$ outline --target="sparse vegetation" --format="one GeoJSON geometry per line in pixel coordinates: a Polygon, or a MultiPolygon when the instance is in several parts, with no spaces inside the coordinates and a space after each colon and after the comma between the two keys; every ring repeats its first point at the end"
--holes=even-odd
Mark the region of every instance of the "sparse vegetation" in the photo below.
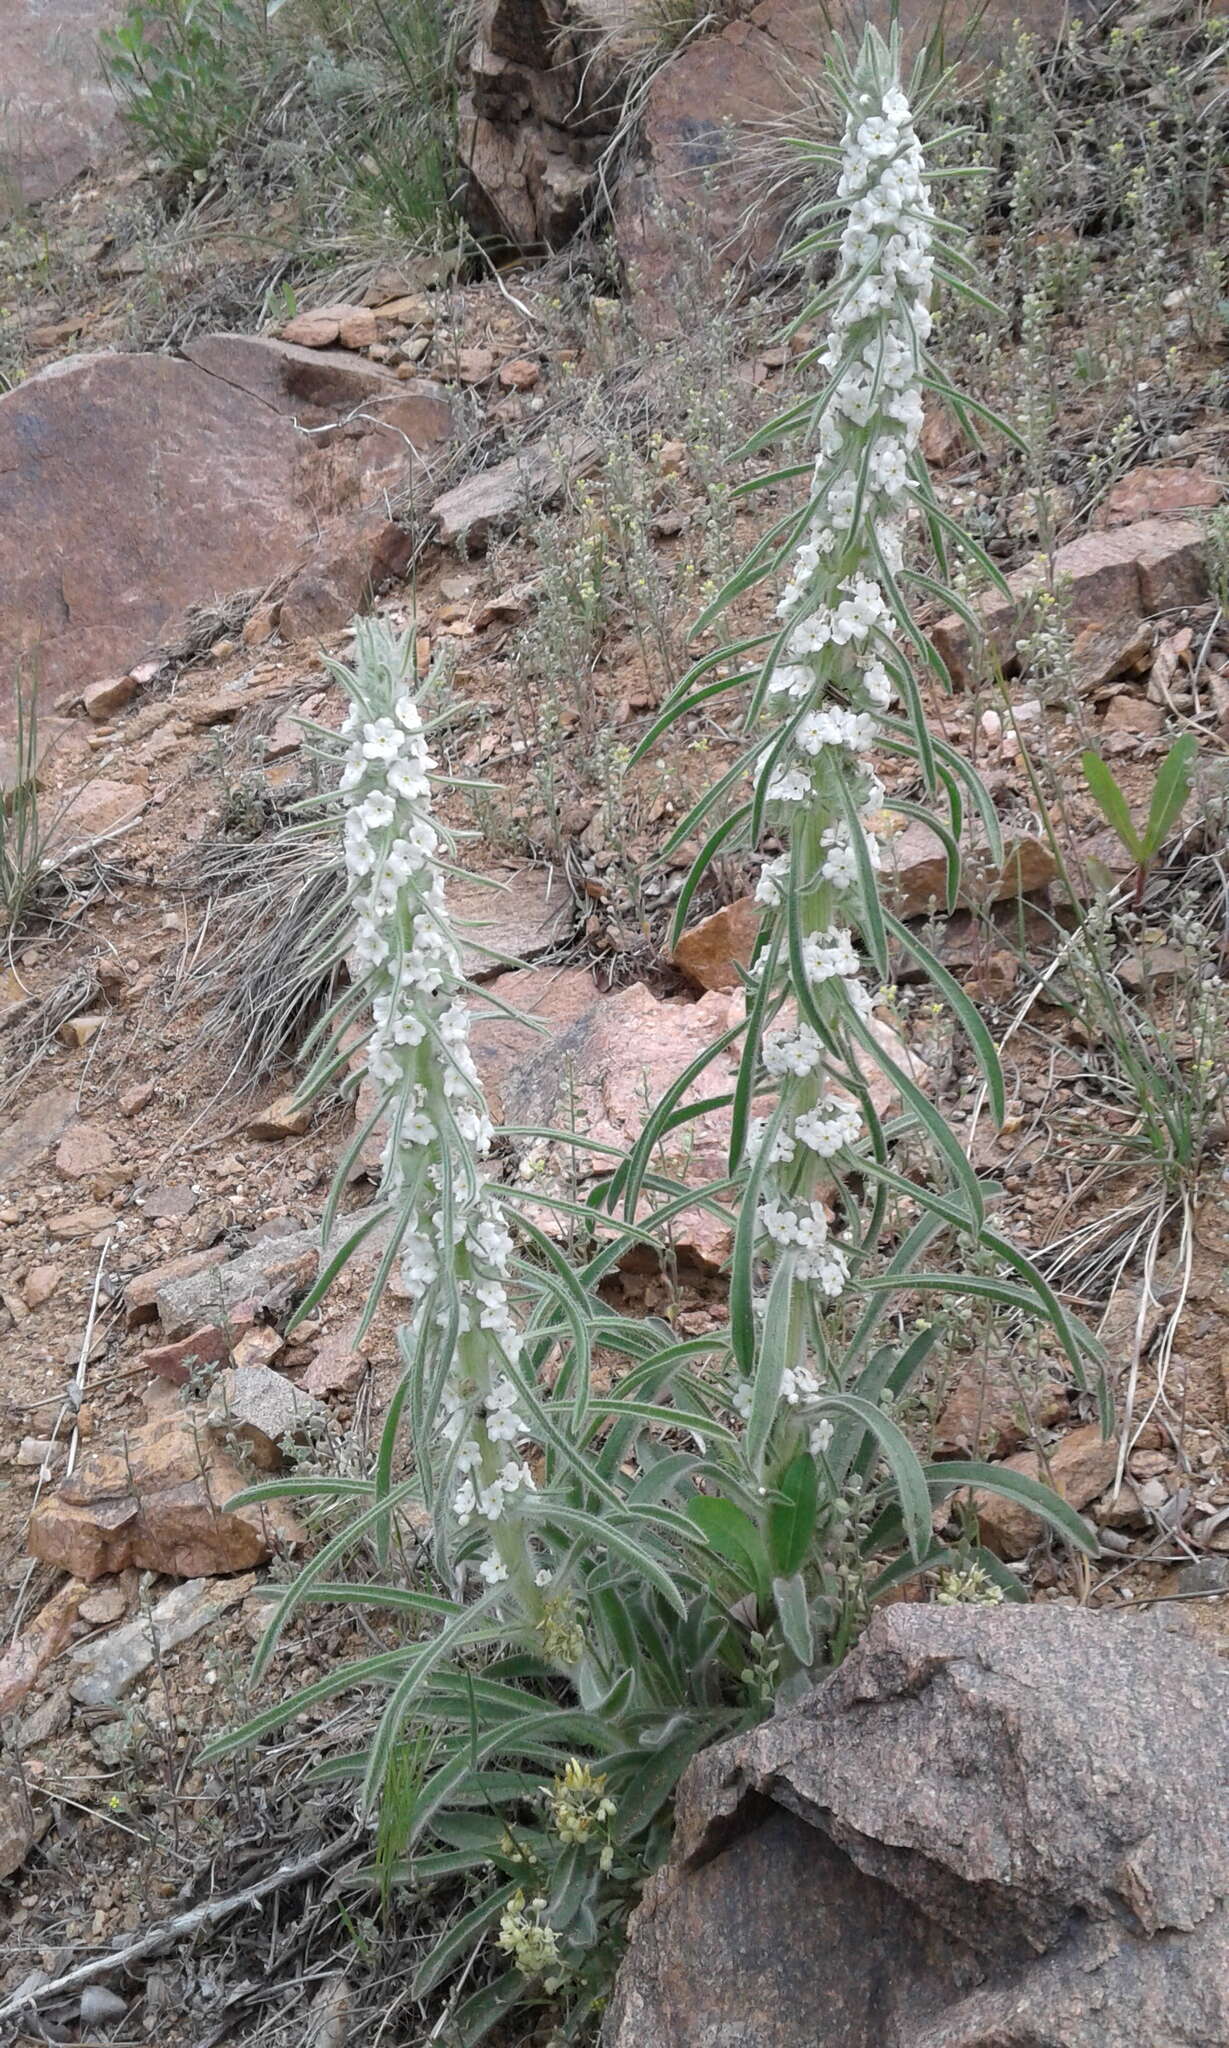
{"type": "MultiPolygon", "coordinates": [[[[845,338],[876,358],[846,413],[824,325],[850,288],[827,111],[816,92],[788,176],[819,208],[740,298],[698,212],[672,284],[685,341],[647,342],[600,211],[565,253],[515,267],[464,227],[455,92],[468,12],[429,0],[147,0],[105,45],[139,166],[0,228],[0,390],[56,351],[29,331],[96,310],[82,346],[171,347],[204,327],[268,328],[326,300],[406,291],[427,309],[373,359],[449,383],[457,425],[446,468],[389,500],[416,543],[412,570],[349,644],[277,638],[278,584],[201,609],[144,695],[107,725],[53,699],[87,771],[146,785],[147,825],[53,901],[46,851],[55,790],[22,773],[0,812],[4,1117],[18,1133],[74,1090],[80,1119],[107,1125],[113,1151],[67,1180],[50,1147],[3,1188],[0,1331],[13,1341],[12,1452],[83,1402],[93,1442],[127,1439],[155,1330],[124,1330],[123,1285],[170,1257],[232,1254],[327,1215],[326,1268],[238,1326],[296,1379],[342,1355],[324,1429],[279,1446],[279,1473],[230,1436],[254,1506],[288,1503],[305,1523],[305,1551],[114,1711],[31,1744],[34,1789],[60,1816],[17,1881],[6,1965],[114,1940],[122,1908],[149,1916],[321,1851],[276,1910],[171,1958],[140,2019],[192,2042],[219,2024],[266,2048],[317,2038],[593,2048],[631,1905],[668,1846],[674,1786],[695,1750],[797,1698],[901,1588],[938,1605],[1167,1598],[1184,1566],[1223,1547],[1227,954],[1224,755],[1229,728],[1229,514],[1198,498],[1210,603],[1154,607],[1123,667],[1095,669],[1061,546],[1152,510],[1140,465],[1223,481],[1229,472],[1225,199],[1229,96],[1225,24],[1196,6],[1004,41],[1002,64],[919,109],[944,262],[975,294],[943,288],[926,405],[934,486],[916,461],[912,374],[885,422],[887,343],[869,307],[845,338]],[[550,1129],[508,1110],[516,1030],[548,1057],[578,1014],[639,982],[710,1035],[622,1150],[571,1052],[550,1129]],[[533,971],[484,993],[473,1041],[496,1129],[475,1092],[439,881],[533,860],[576,907],[533,971]],[[480,549],[433,550],[425,510],[437,488],[576,427],[600,452],[546,510],[480,549]],[[985,649],[954,692],[927,649],[940,614],[970,615],[1034,554],[1045,572],[1000,661],[985,649]],[[1041,1485],[1073,1425],[1117,1431],[1115,1485],[1075,1511],[1041,1485]],[[708,913],[758,894],[761,937],[697,979],[675,947],[708,913]],[[876,856],[928,830],[926,904],[895,913],[876,856]],[[1019,828],[1052,857],[1053,881],[1027,902],[996,881],[998,844],[1019,828]],[[319,1101],[302,1135],[251,1138],[257,1085],[286,1101],[319,1101]],[[1041,1516],[1031,1547],[993,1547],[977,1517],[994,1496],[1041,1516]],[[381,793],[394,737],[402,776],[345,871],[338,821],[381,793]],[[861,601],[866,629],[786,657],[779,637],[861,601]],[[700,1210],[732,1249],[681,1263],[679,1226],[700,1210]],[[901,554],[876,450],[901,441],[901,554]],[[93,1923],[73,1916],[99,1861],[117,1875],[93,1923]],[[261,740],[314,696],[310,740],[261,740]],[[48,1264],[62,1269],[53,1321],[29,1321],[48,1264]],[[63,1396],[92,1287],[85,1387],[63,1396]],[[408,696],[420,699],[432,767],[409,748],[408,696]],[[538,382],[510,389],[498,371],[527,355],[538,382]],[[545,1015],[535,1038],[498,1005],[545,1015]]],[[[603,166],[608,198],[654,75],[741,9],[649,0],[628,33],[626,113],[603,166]]],[[[183,1417],[227,1370],[188,1354],[183,1417]]],[[[148,1618],[161,1593],[145,1575],[125,1612],[148,1618]]],[[[28,1566],[17,1620],[52,1584],[28,1566]]],[[[780,136],[754,133],[751,155],[778,168],[780,136]]],[[[20,692],[17,763],[38,738],[20,692]]]]}

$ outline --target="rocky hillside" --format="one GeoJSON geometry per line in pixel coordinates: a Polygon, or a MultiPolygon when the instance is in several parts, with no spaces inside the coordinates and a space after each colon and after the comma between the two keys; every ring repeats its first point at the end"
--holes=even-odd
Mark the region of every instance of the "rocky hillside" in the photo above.
{"type": "MultiPolygon", "coordinates": [[[[363,1745],[370,1701],[334,1696],[256,1752],[203,1766],[205,1740],[392,1637],[397,1618],[338,1601],[290,1627],[255,1685],[248,1676],[271,1590],[319,1552],[330,1527],[317,1499],[227,1509],[262,1474],[358,1482],[369,1470],[400,1377],[398,1286],[356,1339],[379,1233],[318,1307],[287,1327],[321,1269],[321,1219],[340,1163],[348,1229],[376,1200],[382,1140],[344,1076],[310,1106],[296,1097],[303,1046],[346,968],[320,965],[347,917],[336,845],[301,802],[320,793],[310,726],[337,731],[345,701],[331,668],[372,609],[444,659],[449,711],[438,745],[476,879],[453,890],[474,988],[476,1051],[505,1181],[581,1202],[653,1103],[742,1012],[759,859],[723,852],[672,943],[670,918],[699,840],[679,826],[738,755],[737,718],[718,705],[631,760],[693,657],[696,614],[793,500],[738,496],[742,443],[814,383],[805,280],[788,254],[802,196],[786,137],[832,133],[819,84],[831,36],[802,0],[751,6],[484,1],[395,72],[363,8],[205,17],[186,83],[152,98],[120,61],[134,20],[109,0],[0,0],[0,2038],[169,2044],[448,2040],[440,1994],[417,1997],[413,1970],[462,1913],[404,1883],[394,1823],[373,1831],[317,1767],[363,1745]]],[[[1043,1611],[987,1660],[1042,1732],[1005,1736],[990,1688],[859,1759],[856,1671],[877,1731],[901,1668],[926,1657],[934,1587],[892,1595],[837,1689],[838,1801],[815,1790],[807,1707],[685,1782],[680,1841],[640,1921],[605,2039],[808,2042],[827,2023],[810,1968],[780,1964],[752,2025],[710,1967],[784,1868],[840,1947],[843,1898],[883,1913],[883,1940],[846,1973],[895,1971],[940,2018],[898,2038],[1014,2044],[1009,1973],[1049,1907],[1109,1920],[1127,1897],[1149,1935],[1208,1920],[1207,1949],[1164,1976],[1154,1948],[1139,2025],[1103,2033],[1072,2002],[1068,1951],[1037,2009],[1063,2043],[1227,2042],[1217,1918],[1189,1872],[1123,1878],[1104,1802],[1076,1843],[1048,1772],[1080,1723],[1060,1668],[1092,1717],[1140,1709],[1161,1745],[1170,1657],[1189,1718],[1161,1760],[1143,1743],[1089,1754],[1155,1832],[1190,1827],[1167,1799],[1211,1746],[1229,1608],[1229,15],[1221,4],[990,8],[953,25],[934,161],[985,166],[950,202],[989,302],[941,303],[937,338],[957,380],[1021,436],[977,445],[930,393],[922,445],[941,501],[1008,580],[923,611],[951,687],[924,683],[933,729],[975,760],[1003,832],[1003,858],[967,823],[961,890],[948,903],[946,846],[925,821],[897,819],[884,895],[985,1018],[1007,1079],[1007,1118],[995,1127],[952,1010],[900,951],[875,1027],[1001,1193],[997,1215],[1107,1350],[1112,1431],[1053,1343],[952,1307],[902,1426],[925,1456],[972,1457],[1048,1481],[1095,1532],[1094,1557],[1066,1548],[1024,1506],[973,1493],[962,1510],[1043,1611]],[[946,1780],[903,1835],[871,1792],[943,1748],[1023,1771],[1024,1836],[931,1860],[967,1819],[966,1787],[946,1780]],[[1157,780],[1175,741],[1197,743],[1192,787],[1142,860],[1157,780]],[[1188,1624],[1172,1653],[1159,1625],[1105,1648],[1131,1606],[1188,1624]],[[1102,802],[1084,756],[1112,770],[1118,805],[1102,802]]],[[[624,1312],[664,1318],[681,1340],[726,1320],[734,1214],[684,1210],[667,1257],[628,1261],[608,1284],[624,1312]]],[[[698,1182],[721,1170],[736,1054],[667,1165],[698,1182]]],[[[851,1992],[837,2041],[870,2046],[876,2014],[851,1992]]],[[[406,1580],[427,1569],[425,1521],[406,1529],[406,1580]]],[[[888,758],[889,799],[919,796],[909,764],[888,758]]],[[[734,625],[749,635],[772,600],[749,590],[734,625]]],[[[551,2013],[494,2038],[546,2042],[551,2013]]]]}

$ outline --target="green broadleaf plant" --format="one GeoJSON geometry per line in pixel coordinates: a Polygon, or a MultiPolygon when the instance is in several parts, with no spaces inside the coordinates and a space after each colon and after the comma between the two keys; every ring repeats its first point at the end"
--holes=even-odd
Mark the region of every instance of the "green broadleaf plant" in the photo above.
{"type": "Polygon", "coordinates": [[[1135,900],[1141,899],[1149,868],[1164,845],[1189,796],[1198,748],[1194,734],[1184,733],[1172,744],[1159,768],[1142,834],[1135,826],[1125,794],[1102,756],[1090,748],[1081,757],[1083,772],[1091,794],[1136,867],[1135,900]]]}
{"type": "MultiPolygon", "coordinates": [[[[430,809],[438,776],[412,690],[415,637],[360,625],[353,668],[334,667],[352,702],[338,800],[357,920],[350,964],[373,1002],[366,1061],[389,1119],[380,1202],[415,1309],[400,1341],[406,1370],[371,1480],[359,1496],[320,1483],[337,1531],[276,1603],[258,1664],[307,1602],[344,1598],[339,1567],[375,1539],[384,1575],[358,1592],[368,1614],[386,1599],[388,1651],[332,1673],[214,1744],[219,1755],[349,1686],[384,1688],[386,1701],[368,1747],[322,1767],[377,1802],[389,1778],[411,1784],[400,1843],[381,1846],[413,1882],[463,1886],[465,1936],[422,1979],[441,1994],[478,1944],[489,1949],[491,1982],[440,2019],[440,2038],[477,2042],[512,2009],[551,2004],[559,2039],[579,2038],[606,1995],[630,1901],[667,1846],[673,1788],[695,1750],[801,1693],[850,1646],[875,1595],[914,1573],[938,1575],[944,1598],[1001,1598],[1015,1583],[962,1532],[951,1546],[936,1535],[936,1510],[962,1489],[1024,1486],[993,1467],[922,1464],[897,1416],[939,1333],[879,1341],[888,1308],[945,1289],[1052,1323],[1079,1371],[1082,1341],[1023,1253],[986,1230],[984,1189],[936,1107],[882,1040],[857,941],[882,958],[889,931],[876,899],[877,820],[886,798],[867,760],[875,741],[914,754],[928,788],[947,790],[954,847],[963,787],[983,817],[994,811],[970,768],[928,736],[909,660],[938,662],[910,616],[900,517],[912,502],[950,550],[961,538],[935,504],[917,453],[923,388],[942,382],[927,353],[936,229],[895,48],[872,30],[832,82],[847,117],[839,174],[835,281],[819,300],[833,312],[821,399],[793,408],[763,442],[797,431],[819,441],[811,495],[725,595],[795,560],[751,688],[746,759],[757,783],[749,804],[725,776],[697,816],[734,801],[729,840],[789,842],[760,877],[765,923],[750,976],[728,1177],[707,1188],[682,1187],[659,1167],[663,1142],[695,1112],[680,1088],[668,1092],[590,1202],[553,1202],[593,1249],[573,1266],[487,1167],[491,1136],[468,1049],[468,999],[447,914],[443,872],[456,853],[430,809]],[[694,1339],[610,1308],[598,1290],[632,1246],[666,1242],[670,1219],[700,1202],[725,1213],[738,1202],[728,1325],[694,1339]],[[432,1592],[409,1603],[387,1564],[414,1498],[430,1510],[432,1592]],[[935,1172],[916,1182],[890,1164],[894,1134],[927,1140],[935,1172]],[[902,1104],[887,1126],[876,1113],[859,1059],[879,1059],[902,1104]],[[964,1233],[966,1266],[930,1273],[918,1262],[949,1232],[964,1233]],[[599,1397],[589,1383],[597,1347],[619,1369],[599,1397]]],[[[1093,1547],[1084,1523],[1042,1487],[1025,1486],[1028,1504],[1075,1547],[1093,1547]]],[[[706,655],[655,723],[662,738],[714,684],[706,655]]],[[[958,1005],[993,1090],[999,1080],[989,1035],[958,1005]]],[[[352,1005],[316,1060],[331,1077],[352,1005]]],[[[727,1033],[687,1076],[699,1088],[727,1033]]],[[[920,946],[948,1000],[957,992],[920,946]]]]}

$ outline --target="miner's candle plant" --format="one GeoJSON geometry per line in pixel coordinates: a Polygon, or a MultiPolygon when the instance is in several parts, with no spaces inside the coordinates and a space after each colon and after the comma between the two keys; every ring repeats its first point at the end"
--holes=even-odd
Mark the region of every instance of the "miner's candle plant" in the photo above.
{"type": "Polygon", "coordinates": [[[930,286],[945,265],[894,48],[869,30],[855,65],[834,78],[847,117],[831,226],[804,246],[836,252],[820,390],[764,434],[808,433],[818,449],[775,479],[811,478],[807,504],[788,513],[714,607],[783,570],[777,622],[741,669],[722,649],[686,677],[643,745],[710,698],[750,683],[748,748],[676,835],[721,812],[682,895],[680,920],[717,846],[786,844],[761,866],[763,930],[746,989],[746,1016],[678,1078],[588,1205],[533,1190],[532,1207],[554,1204],[592,1254],[575,1268],[494,1173],[445,885],[456,853],[431,807],[435,765],[415,692],[414,639],[363,626],[352,666],[335,668],[351,699],[336,799],[355,914],[351,995],[328,1029],[311,1084],[342,1072],[366,1015],[366,1069],[388,1122],[378,1211],[340,1247],[305,1310],[372,1229],[387,1231],[372,1298],[398,1261],[414,1307],[400,1338],[405,1368],[370,1480],[276,1480],[246,1496],[315,1492],[343,1520],[277,1602],[256,1666],[265,1669],[281,1629],[308,1600],[345,1601],[389,1612],[388,1646],[258,1715],[215,1747],[216,1755],[353,1686],[389,1689],[372,1740],[322,1769],[382,1810],[380,1872],[449,1888],[449,1927],[417,1971],[419,1999],[459,1986],[433,2035],[476,2043],[512,2011],[548,2005],[558,2040],[586,2039],[607,1990],[629,1904],[667,1845],[672,1789],[694,1750],[797,1693],[840,1657],[875,1596],[909,1573],[929,1573],[942,1600],[1000,1598],[1020,1588],[967,1530],[936,1536],[935,1506],[967,1486],[997,1487],[1087,1548],[1080,1518],[1027,1478],[975,1463],[922,1464],[892,1412],[936,1335],[877,1342],[884,1307],[943,1291],[1049,1321],[1080,1376],[1084,1342],[1026,1257],[985,1227],[985,1193],[940,1113],[880,1043],[862,955],[883,975],[889,934],[911,949],[962,1019],[1001,1100],[989,1035],[948,975],[879,904],[879,821],[885,802],[871,750],[912,752],[930,790],[944,790],[953,885],[963,789],[996,837],[993,809],[969,767],[927,733],[912,664],[936,660],[911,618],[908,595],[941,587],[906,559],[906,515],[917,508],[942,565],[948,543],[979,554],[933,501],[917,453],[924,387],[945,387],[928,354],[930,286]],[[664,1246],[674,1216],[697,1203],[737,1213],[728,1326],[693,1338],[609,1307],[598,1288],[632,1246],[664,1246]],[[741,1035],[728,1174],[707,1188],[681,1187],[659,1169],[661,1139],[715,1102],[694,1099],[707,1067],[741,1035]],[[429,1507],[434,1584],[390,1570],[409,1502],[429,1507]],[[937,1173],[908,1180],[892,1152],[898,1128],[929,1138],[937,1173]],[[859,1059],[885,1066],[902,1109],[887,1125],[875,1113],[859,1059]],[[964,1235],[956,1261],[926,1272],[918,1260],[942,1231],[964,1235]],[[382,1570],[374,1581],[330,1576],[374,1540],[382,1570]]]}

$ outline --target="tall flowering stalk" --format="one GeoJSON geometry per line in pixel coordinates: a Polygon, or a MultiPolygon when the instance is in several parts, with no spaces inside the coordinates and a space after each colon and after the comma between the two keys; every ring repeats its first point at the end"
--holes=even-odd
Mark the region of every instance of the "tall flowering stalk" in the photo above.
{"type": "MultiPolygon", "coordinates": [[[[767,1297],[778,1330],[779,1396],[794,1409],[819,1396],[822,1384],[809,1364],[813,1299],[839,1296],[849,1279],[848,1255],[829,1235],[830,1163],[859,1141],[864,1127],[858,1107],[832,1084],[848,1063],[833,1056],[850,1018],[863,1030],[873,1014],[850,918],[863,925],[875,898],[881,847],[872,825],[884,806],[884,789],[868,760],[883,718],[909,680],[898,646],[904,512],[923,416],[923,352],[931,331],[933,214],[924,179],[922,152],[890,49],[870,34],[843,96],[847,114],[837,198],[844,203],[829,338],[816,359],[830,380],[818,409],[818,440],[809,517],[777,610],[782,626],[759,694],[780,723],[759,772],[756,808],[788,841],[788,851],[764,866],[756,895],[769,911],[760,959],[782,962],[793,1013],[747,1047],[780,1091],[772,1119],[750,1123],[747,1142],[756,1162],[761,1249],[776,1270],[767,1297]]],[[[747,1383],[740,1397],[750,1413],[753,1389],[747,1383]]]]}

